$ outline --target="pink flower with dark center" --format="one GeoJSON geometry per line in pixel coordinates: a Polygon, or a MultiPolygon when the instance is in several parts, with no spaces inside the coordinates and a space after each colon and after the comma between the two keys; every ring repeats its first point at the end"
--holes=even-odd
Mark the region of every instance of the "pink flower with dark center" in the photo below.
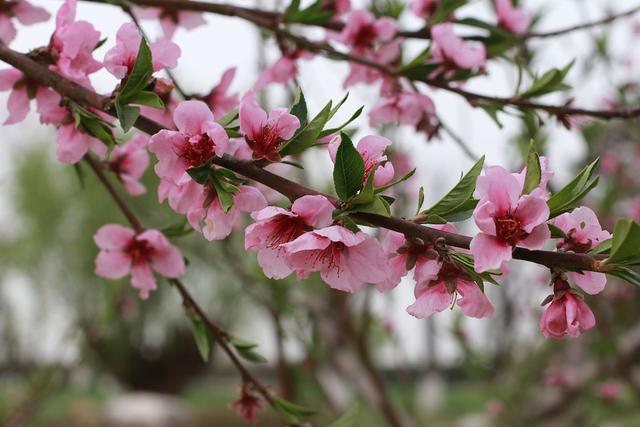
{"type": "Polygon", "coordinates": [[[385,253],[379,243],[373,238],[360,231],[355,233],[339,225],[334,225],[324,228],[307,232],[290,242],[282,245],[287,254],[286,261],[289,267],[296,272],[299,279],[304,279],[312,272],[318,271],[323,281],[333,288],[343,291],[353,293],[360,289],[364,283],[381,285],[387,281],[387,261],[385,253]]]}
{"type": "Polygon", "coordinates": [[[423,94],[405,92],[401,92],[381,99],[373,108],[369,114],[369,122],[372,127],[390,123],[407,124],[415,126],[423,120],[425,116],[431,117],[435,116],[435,106],[431,98],[423,94]]]}
{"type": "MultiPolygon", "coordinates": [[[[597,217],[593,211],[587,207],[580,207],[575,209],[570,213],[565,213],[557,217],[554,222],[554,225],[562,230],[568,237],[567,239],[558,239],[557,244],[558,250],[579,253],[585,253],[607,239],[611,238],[611,234],[607,231],[602,229],[597,217]]],[[[586,292],[590,294],[596,294],[602,291],[606,284],[606,275],[602,273],[587,271],[582,272],[569,272],[569,274],[576,284],[586,292]]]]}
{"type": "Polygon", "coordinates": [[[171,180],[176,184],[183,184],[191,179],[186,172],[187,169],[201,166],[212,159],[214,155],[221,156],[226,152],[229,140],[226,132],[222,126],[214,121],[213,114],[206,104],[200,101],[184,101],[176,107],[173,117],[179,131],[163,130],[152,136],[149,145],[149,150],[157,155],[159,161],[154,168],[159,177],[171,180]]]}
{"type": "Polygon", "coordinates": [[[148,138],[141,134],[136,134],[130,141],[125,144],[116,146],[112,151],[109,159],[107,163],[108,167],[112,170],[123,184],[128,193],[133,196],[137,196],[145,193],[146,189],[140,181],[149,164],[149,157],[146,148],[148,138]]]}
{"type": "Polygon", "coordinates": [[[424,281],[416,284],[414,291],[416,301],[407,308],[407,312],[413,316],[421,319],[432,315],[437,312],[442,312],[457,302],[464,314],[473,318],[491,317],[494,313],[494,308],[482,290],[458,265],[451,261],[443,261],[436,276],[430,281],[424,281]]]}
{"type": "Polygon", "coordinates": [[[614,401],[618,400],[621,396],[622,390],[622,386],[620,382],[614,379],[609,379],[599,384],[596,391],[598,396],[602,399],[608,401],[614,401]]]}
{"type": "Polygon", "coordinates": [[[544,311],[540,320],[540,330],[546,338],[552,337],[558,339],[564,338],[565,336],[576,337],[582,333],[594,327],[596,322],[593,313],[582,298],[570,291],[557,293],[549,305],[544,311]]]}
{"type": "Polygon", "coordinates": [[[515,174],[510,173],[500,166],[492,166],[486,169],[485,175],[478,178],[476,186],[476,191],[480,198],[473,215],[476,225],[482,230],[471,241],[470,249],[475,259],[475,267],[477,272],[482,272],[494,269],[499,269],[502,263],[511,259],[513,248],[518,245],[530,249],[541,249],[550,237],[550,231],[546,223],[549,217],[549,210],[545,198],[535,191],[530,194],[522,195],[523,188],[522,183],[515,174]]]}
{"type": "Polygon", "coordinates": [[[254,90],[261,90],[272,83],[279,83],[284,85],[295,80],[298,74],[298,68],[297,61],[300,59],[310,59],[314,56],[305,50],[299,50],[294,52],[284,55],[273,64],[262,72],[254,86],[254,90]]]}
{"type": "Polygon", "coordinates": [[[37,109],[40,114],[40,119],[41,123],[48,123],[59,124],[68,116],[68,109],[60,105],[61,99],[59,95],[54,91],[50,89],[39,85],[25,76],[20,70],[13,69],[0,70],[0,91],[10,91],[7,104],[7,108],[9,115],[4,123],[5,125],[18,123],[24,120],[30,109],[30,101],[35,98],[37,105],[37,109]]]}
{"type": "MultiPolygon", "coordinates": [[[[439,259],[439,255],[432,243],[426,243],[419,239],[407,241],[403,234],[393,231],[387,231],[382,241],[383,247],[389,258],[389,268],[388,281],[384,284],[385,289],[391,289],[398,285],[407,272],[415,268],[414,273],[414,280],[418,283],[430,282],[436,278],[442,264],[439,259]]],[[[456,227],[451,224],[434,224],[429,227],[444,231],[456,233],[457,231],[456,227]]]]}
{"type": "MultiPolygon", "coordinates": [[[[124,79],[132,70],[135,65],[142,36],[141,35],[135,23],[131,22],[122,25],[118,31],[116,37],[116,45],[105,54],[104,64],[106,69],[118,79],[124,79]]],[[[164,68],[174,68],[181,53],[180,48],[174,43],[168,40],[160,40],[149,44],[152,56],[153,71],[156,72],[164,68]]]]}
{"type": "Polygon", "coordinates": [[[433,42],[432,55],[435,62],[441,64],[445,70],[468,69],[476,70],[483,68],[486,60],[486,52],[483,44],[467,42],[455,35],[453,25],[448,23],[435,25],[431,29],[431,34],[433,42]]]}
{"type": "Polygon", "coordinates": [[[176,29],[179,27],[185,28],[187,30],[191,30],[206,24],[206,21],[201,13],[192,11],[183,11],[155,8],[135,8],[134,10],[136,15],[143,19],[159,19],[164,34],[167,39],[171,39],[175,33],[176,29]]]}
{"type": "Polygon", "coordinates": [[[246,387],[243,387],[240,398],[232,403],[231,405],[246,422],[251,423],[255,423],[257,420],[257,412],[262,408],[262,404],[260,398],[248,391],[246,387]]]}
{"type": "Polygon", "coordinates": [[[395,35],[397,27],[395,22],[392,18],[384,17],[377,19],[368,10],[356,10],[350,14],[339,38],[341,42],[351,46],[355,52],[361,54],[375,49],[379,44],[390,41],[395,35]]]}
{"type": "MultiPolygon", "coordinates": [[[[370,135],[362,138],[358,143],[356,149],[363,159],[365,172],[363,179],[363,184],[367,182],[368,178],[371,173],[375,173],[373,183],[375,187],[380,187],[390,182],[394,176],[394,171],[393,164],[387,160],[387,156],[384,153],[385,149],[392,143],[389,139],[381,136],[370,135]]],[[[337,152],[341,142],[340,135],[334,137],[327,147],[332,161],[335,163],[337,152]]]]}
{"type": "Polygon", "coordinates": [[[239,111],[240,131],[244,134],[246,142],[252,150],[254,159],[265,159],[276,162],[280,161],[279,149],[281,148],[282,143],[292,138],[296,131],[300,126],[299,119],[295,116],[288,113],[287,109],[281,108],[272,110],[269,115],[256,103],[253,91],[248,91],[242,99],[240,104],[239,111]]]}
{"type": "Polygon", "coordinates": [[[326,197],[318,195],[307,195],[295,200],[290,210],[269,206],[251,215],[256,222],[248,226],[245,231],[245,249],[258,252],[258,262],[267,277],[275,279],[283,279],[293,272],[286,262],[286,253],[282,245],[294,240],[303,234],[316,228],[328,227],[332,222],[332,214],[334,207],[326,197]]]}
{"type": "Polygon", "coordinates": [[[437,9],[440,4],[440,0],[412,0],[410,7],[412,12],[418,17],[428,19],[432,18],[437,9]]]}
{"type": "MultiPolygon", "coordinates": [[[[376,49],[367,51],[357,52],[358,55],[365,58],[383,65],[389,65],[398,61],[400,54],[400,49],[403,39],[397,38],[380,46],[376,49]]],[[[370,85],[385,77],[380,71],[374,68],[354,62],[349,62],[350,72],[343,84],[344,89],[359,83],[369,84],[370,85]]]]}
{"type": "Polygon", "coordinates": [[[514,6],[511,0],[496,0],[496,11],[498,19],[498,25],[509,31],[519,35],[526,33],[532,21],[532,17],[523,10],[514,6]]]}
{"type": "Polygon", "coordinates": [[[141,299],[147,299],[150,292],[157,288],[153,271],[167,278],[177,278],[184,273],[185,267],[183,258],[179,250],[169,242],[163,234],[156,230],[147,230],[138,234],[131,229],[115,224],[109,224],[101,227],[93,237],[100,251],[96,259],[96,275],[110,279],[120,279],[130,273],[132,277],[131,284],[140,291],[141,299]]]}
{"type": "Polygon", "coordinates": [[[228,92],[231,84],[236,72],[236,68],[234,67],[226,70],[223,74],[219,82],[203,100],[205,101],[214,112],[214,117],[217,121],[233,110],[238,104],[238,94],[229,94],[228,92]]]}
{"type": "Polygon", "coordinates": [[[93,52],[100,40],[100,33],[89,23],[85,21],[75,21],[76,5],[76,0],[66,0],[58,11],[56,18],[56,28],[44,55],[48,61],[51,61],[50,69],[86,87],[90,87],[88,76],[102,68],[102,64],[93,58],[93,52]]]}
{"type": "Polygon", "coordinates": [[[13,18],[17,19],[22,25],[30,25],[41,22],[45,22],[50,18],[50,14],[43,8],[34,6],[25,0],[2,0],[0,3],[0,41],[8,45],[15,37],[17,33],[16,29],[12,21],[13,18]]]}
{"type": "Polygon", "coordinates": [[[267,203],[264,197],[257,188],[245,185],[239,185],[239,191],[233,195],[233,205],[228,212],[224,212],[218,197],[212,189],[205,187],[188,211],[187,214],[188,221],[195,230],[202,233],[207,240],[220,240],[225,238],[232,232],[234,228],[240,225],[240,213],[245,212],[250,213],[265,208],[267,203]]]}

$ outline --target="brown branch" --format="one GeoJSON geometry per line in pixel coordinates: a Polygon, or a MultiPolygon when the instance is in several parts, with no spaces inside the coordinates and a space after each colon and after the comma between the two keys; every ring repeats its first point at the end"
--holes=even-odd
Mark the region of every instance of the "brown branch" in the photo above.
{"type": "Polygon", "coordinates": [[[520,37],[524,39],[541,38],[546,38],[563,35],[577,31],[591,28],[608,24],[620,19],[632,16],[640,11],[640,4],[624,12],[613,14],[601,19],[556,30],[547,32],[529,32],[520,37]]]}
{"type": "MultiPolygon", "coordinates": [[[[68,81],[63,77],[52,72],[46,67],[11,49],[0,43],[0,59],[22,70],[28,77],[41,84],[56,89],[62,96],[77,102],[88,101],[89,106],[102,106],[103,111],[115,116],[114,111],[110,108],[108,99],[68,81]]],[[[313,190],[256,166],[253,162],[241,160],[228,156],[214,158],[212,162],[263,184],[281,193],[292,201],[304,195],[311,194],[324,194],[313,190]]],[[[365,213],[352,214],[355,219],[362,220],[370,224],[429,241],[442,238],[450,246],[467,249],[471,240],[469,236],[446,232],[424,226],[401,218],[365,213]]],[[[605,271],[600,264],[605,257],[601,255],[595,255],[537,250],[533,250],[517,247],[512,254],[514,258],[560,269],[584,271],[605,271]]],[[[154,134],[165,128],[141,115],[135,125],[140,130],[149,134],[154,134]]],[[[326,196],[334,203],[338,202],[334,196],[326,196]]]]}

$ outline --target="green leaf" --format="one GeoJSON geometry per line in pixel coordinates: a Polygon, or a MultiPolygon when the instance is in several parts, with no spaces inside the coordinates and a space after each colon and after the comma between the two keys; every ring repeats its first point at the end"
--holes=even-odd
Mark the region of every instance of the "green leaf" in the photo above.
{"type": "Polygon", "coordinates": [[[565,239],[568,238],[568,237],[565,232],[556,226],[552,224],[547,224],[551,232],[551,237],[556,239],[561,238],[565,239]]]}
{"type": "Polygon", "coordinates": [[[593,254],[597,254],[610,253],[612,246],[613,239],[607,239],[599,244],[594,248],[589,251],[588,252],[588,253],[593,254]]]}
{"type": "Polygon", "coordinates": [[[138,118],[140,114],[140,108],[133,106],[123,105],[119,102],[116,101],[115,104],[116,112],[121,126],[123,131],[128,132],[134,125],[138,118]]]}
{"type": "Polygon", "coordinates": [[[360,404],[354,404],[339,418],[326,427],[355,427],[358,425],[357,423],[361,410],[360,404]]]}
{"type": "Polygon", "coordinates": [[[332,102],[330,101],[325,106],[309,123],[304,126],[294,135],[292,139],[285,143],[282,147],[279,152],[283,156],[302,153],[316,142],[322,130],[329,119],[332,102]]]}
{"type": "Polygon", "coordinates": [[[319,138],[323,138],[324,137],[341,131],[347,126],[360,116],[364,108],[365,107],[361,107],[352,114],[352,115],[349,119],[340,125],[336,127],[324,130],[320,133],[319,138]]]}
{"type": "Polygon", "coordinates": [[[248,361],[255,363],[264,363],[268,360],[254,350],[258,346],[255,344],[238,337],[233,336],[229,339],[231,343],[242,358],[248,361]]]}
{"type": "Polygon", "coordinates": [[[202,165],[194,168],[190,168],[185,171],[190,175],[193,180],[202,185],[206,184],[209,177],[212,173],[212,167],[208,162],[202,165]]]}
{"type": "Polygon", "coordinates": [[[607,274],[615,276],[628,282],[632,284],[640,287],[640,274],[636,271],[626,267],[618,266],[614,270],[607,272],[607,274]]]}
{"type": "Polygon", "coordinates": [[[591,163],[583,168],[573,180],[560,190],[551,196],[547,203],[550,210],[550,219],[570,210],[592,189],[597,185],[599,177],[593,176],[599,162],[598,158],[591,163]]]}
{"type": "Polygon", "coordinates": [[[431,25],[443,22],[448,21],[453,12],[457,9],[467,4],[469,0],[444,0],[440,1],[436,10],[430,21],[431,25]]]}
{"type": "Polygon", "coordinates": [[[234,109],[218,120],[218,122],[221,126],[225,127],[229,125],[239,117],[239,114],[238,109],[234,109]]]}
{"type": "Polygon", "coordinates": [[[212,339],[209,331],[204,321],[197,315],[190,316],[192,326],[192,330],[197,347],[202,358],[206,362],[210,361],[209,360],[212,344],[212,339]]]}
{"type": "Polygon", "coordinates": [[[569,89],[571,87],[564,83],[564,79],[574,63],[572,60],[568,65],[561,69],[552,69],[543,74],[541,77],[535,79],[531,86],[524,92],[518,95],[523,99],[539,97],[546,94],[569,89]]]}
{"type": "Polygon", "coordinates": [[[97,115],[73,103],[73,115],[76,123],[76,127],[82,131],[100,140],[108,147],[112,147],[117,144],[111,129],[111,124],[107,123],[97,115]]]}
{"type": "Polygon", "coordinates": [[[329,10],[323,10],[324,0],[317,0],[305,9],[300,9],[300,0],[293,0],[287,8],[283,16],[283,22],[291,23],[319,24],[328,22],[334,14],[329,10]]]}
{"type": "Polygon", "coordinates": [[[630,219],[620,219],[615,225],[612,239],[611,252],[610,256],[605,260],[604,264],[610,264],[629,265],[640,264],[640,224],[637,223],[630,219]]]}
{"type": "Polygon", "coordinates": [[[354,197],[350,200],[349,204],[352,205],[368,204],[372,202],[374,198],[375,194],[374,189],[374,178],[375,172],[371,172],[362,190],[354,197]]]}
{"type": "MultiPolygon", "coordinates": [[[[387,184],[380,187],[376,188],[375,192],[378,193],[382,192],[390,188],[407,180],[415,174],[416,170],[414,167],[414,169],[410,171],[401,177],[387,184]]],[[[424,198],[424,193],[423,196],[424,198]]]]}
{"type": "Polygon", "coordinates": [[[477,178],[481,172],[484,162],[484,155],[473,166],[462,178],[455,187],[451,190],[439,201],[429,209],[423,212],[428,216],[433,215],[444,216],[468,211],[470,206],[474,203],[472,197],[475,190],[476,182],[477,178]]]}
{"type": "Polygon", "coordinates": [[[152,56],[151,52],[143,36],[140,43],[136,61],[132,70],[129,74],[120,93],[117,98],[118,101],[124,105],[129,103],[131,98],[147,86],[153,73],[152,56]]]}
{"type": "Polygon", "coordinates": [[[293,105],[290,110],[290,113],[298,118],[301,126],[307,125],[308,115],[308,110],[305,98],[301,88],[298,87],[297,90],[293,105]]]}
{"type": "Polygon", "coordinates": [[[288,423],[295,424],[299,423],[300,419],[305,419],[315,414],[317,412],[310,409],[293,403],[288,401],[281,398],[275,398],[273,406],[274,408],[288,423]]]}
{"type": "Polygon", "coordinates": [[[387,217],[390,216],[390,206],[387,200],[380,196],[375,196],[373,200],[369,203],[360,205],[357,205],[350,210],[350,212],[359,212],[370,213],[385,216],[387,217]]]}
{"type": "Polygon", "coordinates": [[[192,228],[186,219],[184,219],[176,223],[168,226],[161,229],[162,234],[169,238],[180,237],[187,235],[194,232],[193,226],[192,228]]]}
{"type": "Polygon", "coordinates": [[[523,194],[528,194],[539,186],[541,181],[542,175],[540,159],[532,143],[531,142],[527,158],[526,167],[526,171],[523,190],[523,194]]]}
{"type": "Polygon", "coordinates": [[[346,201],[351,197],[355,195],[361,187],[364,175],[364,161],[353,145],[351,139],[345,134],[341,132],[341,143],[337,151],[333,173],[334,185],[337,194],[342,201],[346,201]]]}
{"type": "Polygon", "coordinates": [[[418,198],[418,202],[415,215],[418,215],[424,203],[424,187],[421,186],[419,190],[418,198]]]}
{"type": "Polygon", "coordinates": [[[160,97],[156,93],[149,91],[140,91],[131,95],[127,101],[130,104],[145,105],[154,108],[160,109],[164,109],[164,104],[160,97]]]}

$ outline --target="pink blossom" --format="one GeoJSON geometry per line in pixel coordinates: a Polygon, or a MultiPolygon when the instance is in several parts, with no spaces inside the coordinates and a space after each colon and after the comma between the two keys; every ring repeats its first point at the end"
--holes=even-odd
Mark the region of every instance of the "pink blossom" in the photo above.
{"type": "Polygon", "coordinates": [[[286,260],[289,267],[296,272],[299,279],[304,279],[312,272],[318,271],[324,282],[334,289],[352,293],[358,291],[364,283],[383,284],[387,279],[387,262],[385,253],[379,243],[373,238],[360,231],[355,233],[339,225],[335,225],[305,233],[294,240],[282,245],[287,254],[286,260]]]}
{"type": "Polygon", "coordinates": [[[199,198],[204,190],[203,186],[192,180],[180,185],[175,184],[172,180],[161,179],[158,188],[158,201],[161,203],[167,200],[171,208],[177,213],[182,214],[186,214],[189,210],[199,198]]]}
{"type": "Polygon", "coordinates": [[[368,10],[356,10],[350,14],[339,38],[342,43],[352,46],[356,53],[362,53],[374,49],[378,43],[390,41],[395,35],[396,31],[396,23],[392,18],[384,17],[377,19],[368,10]]]}
{"type": "Polygon", "coordinates": [[[83,132],[76,128],[74,122],[58,127],[56,139],[57,143],[57,157],[59,161],[70,164],[74,164],[81,160],[90,149],[101,157],[106,154],[106,146],[99,140],[86,133],[83,132]]]}
{"type": "MultiPolygon", "coordinates": [[[[416,283],[423,283],[433,281],[437,276],[442,264],[439,259],[439,255],[434,249],[433,243],[425,243],[420,240],[407,241],[403,234],[393,231],[387,231],[382,241],[383,247],[389,258],[389,269],[388,280],[384,285],[385,290],[394,288],[408,272],[415,267],[414,274],[414,279],[416,283]]],[[[457,232],[456,227],[451,224],[435,224],[430,227],[440,230],[455,233],[457,232]]]]}
{"type": "Polygon", "coordinates": [[[412,12],[418,17],[428,19],[432,18],[438,7],[440,3],[440,0],[412,0],[410,7],[412,12]]]}
{"type": "Polygon", "coordinates": [[[177,28],[180,27],[190,30],[206,24],[205,20],[201,13],[192,11],[183,11],[155,8],[134,8],[136,15],[143,19],[159,19],[164,34],[167,39],[171,39],[173,36],[177,28]]]}
{"type": "Polygon", "coordinates": [[[417,283],[414,292],[416,301],[407,308],[407,312],[417,318],[425,318],[437,312],[441,312],[452,306],[456,301],[465,315],[476,318],[489,317],[493,316],[494,312],[493,306],[479,286],[454,262],[446,261],[441,264],[437,275],[431,280],[417,283]]]}
{"type": "Polygon", "coordinates": [[[157,289],[154,271],[167,278],[177,278],[184,273],[185,267],[183,258],[179,250],[169,242],[161,232],[151,229],[137,234],[134,230],[115,224],[108,224],[101,227],[93,237],[100,251],[96,259],[96,275],[110,279],[120,279],[128,274],[132,276],[131,285],[139,290],[141,299],[147,299],[150,291],[157,289]]]}
{"type": "MultiPolygon", "coordinates": [[[[568,237],[565,239],[558,239],[557,246],[559,250],[579,253],[583,253],[587,252],[602,242],[610,238],[611,234],[607,231],[602,229],[597,217],[593,211],[587,207],[580,207],[575,209],[570,213],[565,213],[557,217],[554,222],[555,226],[561,229],[568,237]]],[[[606,282],[606,274],[588,271],[582,272],[569,272],[569,274],[578,286],[579,286],[586,292],[590,294],[596,294],[600,292],[604,289],[606,282]]]]}
{"type": "Polygon", "coordinates": [[[416,126],[426,116],[431,117],[435,116],[435,106],[431,98],[423,94],[410,92],[401,92],[385,98],[382,98],[373,108],[369,114],[369,121],[371,126],[374,127],[384,124],[394,123],[405,124],[416,126]]]}
{"type": "Polygon", "coordinates": [[[238,104],[238,94],[228,94],[229,88],[236,72],[236,68],[233,67],[226,70],[223,74],[219,82],[203,100],[205,101],[214,112],[214,117],[217,121],[233,110],[238,104]]]}
{"type": "Polygon", "coordinates": [[[239,223],[241,212],[253,212],[265,208],[267,204],[265,199],[258,189],[254,187],[245,185],[239,185],[239,191],[233,195],[233,205],[228,212],[224,211],[216,194],[209,189],[206,186],[187,213],[188,221],[195,230],[202,233],[207,240],[220,240],[226,238],[239,223]]]}
{"type": "Polygon", "coordinates": [[[474,220],[481,231],[472,239],[470,248],[475,260],[476,271],[481,272],[499,268],[503,262],[512,259],[512,249],[517,245],[530,249],[540,249],[550,237],[550,231],[546,223],[549,216],[549,210],[545,198],[535,192],[522,196],[522,184],[516,174],[511,174],[499,165],[487,168],[485,175],[478,177],[476,191],[480,197],[479,202],[474,211],[474,220]]]}
{"type": "Polygon", "coordinates": [[[285,260],[286,254],[282,245],[294,240],[306,232],[316,228],[328,227],[332,222],[332,214],[334,207],[324,196],[316,195],[307,195],[295,200],[290,210],[269,206],[251,215],[256,222],[248,226],[245,231],[245,250],[258,251],[258,262],[267,277],[275,279],[282,279],[288,276],[292,272],[285,260]]]}
{"type": "Polygon", "coordinates": [[[626,213],[636,221],[640,221],[640,197],[636,197],[636,198],[630,200],[626,203],[625,207],[626,213]]]}
{"type": "Polygon", "coordinates": [[[496,0],[495,4],[498,20],[498,24],[505,29],[519,35],[526,33],[532,21],[532,17],[523,10],[514,6],[511,0],[496,0]]]}
{"type": "Polygon", "coordinates": [[[558,339],[565,337],[566,334],[572,337],[577,337],[582,333],[594,327],[596,322],[592,311],[580,297],[569,291],[561,293],[560,296],[555,298],[544,311],[540,320],[540,330],[546,338],[552,337],[558,339]]]}
{"type": "Polygon", "coordinates": [[[284,85],[295,80],[298,74],[298,68],[297,61],[302,58],[305,59],[310,59],[314,56],[307,51],[300,50],[284,55],[273,64],[262,72],[254,86],[254,90],[261,90],[272,83],[279,83],[284,85]]]}
{"type": "Polygon", "coordinates": [[[480,69],[484,66],[486,59],[486,53],[484,45],[480,43],[472,44],[455,35],[453,25],[449,23],[435,25],[431,29],[431,34],[433,41],[432,55],[435,62],[441,64],[446,69],[452,70],[459,69],[480,69]]]}
{"type": "Polygon", "coordinates": [[[609,401],[615,401],[619,399],[621,395],[622,390],[622,386],[620,382],[614,379],[609,379],[604,381],[597,386],[597,394],[601,399],[609,401]]]}
{"type": "MultiPolygon", "coordinates": [[[[367,181],[370,174],[375,173],[373,183],[375,187],[380,187],[390,182],[393,178],[395,173],[392,163],[387,160],[387,156],[384,154],[385,148],[392,144],[390,140],[381,136],[370,135],[362,138],[358,143],[356,149],[364,161],[365,171],[363,179],[363,184],[367,181]]],[[[341,142],[340,136],[336,136],[328,145],[328,150],[332,161],[335,163],[336,154],[341,142]]]]}
{"type": "MultiPolygon", "coordinates": [[[[106,69],[118,79],[124,79],[132,70],[135,64],[141,40],[141,35],[135,23],[131,22],[122,25],[116,35],[116,45],[105,54],[104,64],[106,69]]],[[[159,40],[149,45],[152,56],[153,71],[155,72],[165,68],[174,68],[181,53],[180,48],[174,43],[168,40],[159,40]]]]}
{"type": "Polygon", "coordinates": [[[5,125],[18,123],[24,120],[29,111],[31,99],[36,99],[37,107],[40,117],[41,123],[59,123],[67,116],[68,110],[60,105],[61,98],[56,92],[50,89],[39,85],[24,76],[21,71],[11,68],[12,69],[0,70],[0,91],[10,91],[7,104],[7,108],[9,115],[4,123],[5,125]]]}
{"type": "Polygon", "coordinates": [[[248,391],[247,391],[246,387],[243,387],[240,398],[233,402],[231,405],[245,421],[252,424],[256,422],[257,418],[256,413],[262,408],[262,404],[260,398],[248,391]]]}
{"type": "Polygon", "coordinates": [[[254,159],[267,159],[276,162],[280,160],[278,152],[283,142],[293,137],[296,131],[300,126],[299,119],[295,116],[288,113],[287,109],[282,108],[274,109],[268,114],[256,103],[254,93],[249,90],[242,99],[240,104],[239,111],[240,131],[244,134],[246,142],[252,150],[254,159]]]}
{"type": "Polygon", "coordinates": [[[99,42],[100,34],[91,24],[85,21],[75,21],[76,0],[66,0],[58,11],[56,18],[56,28],[46,52],[56,64],[49,66],[52,70],[85,86],[90,86],[88,75],[98,71],[103,65],[92,57],[93,51],[99,42]]]}
{"type": "Polygon", "coordinates": [[[116,175],[123,184],[128,193],[133,196],[137,196],[145,193],[146,189],[140,181],[149,164],[149,159],[146,147],[148,138],[141,134],[136,134],[132,139],[125,144],[116,146],[112,151],[108,162],[108,166],[116,175]]]}
{"type": "MultiPolygon", "coordinates": [[[[387,65],[391,64],[397,60],[400,54],[400,47],[402,43],[402,39],[397,38],[380,46],[376,49],[367,51],[357,52],[358,55],[365,58],[383,65],[387,65]]],[[[384,78],[383,74],[378,70],[374,68],[354,62],[349,62],[350,71],[343,84],[344,89],[359,83],[372,84],[379,80],[384,78]]]]}
{"type": "Polygon", "coordinates": [[[25,0],[16,0],[12,1],[3,1],[0,5],[0,42],[8,45],[15,37],[17,33],[11,18],[17,19],[22,25],[29,25],[41,22],[45,22],[49,19],[50,15],[44,8],[34,6],[25,0]]]}
{"type": "Polygon", "coordinates": [[[226,132],[222,126],[215,122],[213,114],[206,104],[200,101],[185,101],[177,105],[173,117],[179,131],[163,130],[152,136],[149,145],[149,150],[157,155],[159,161],[154,168],[159,177],[171,180],[177,184],[182,184],[190,180],[187,169],[201,166],[216,155],[221,156],[226,152],[229,140],[226,132]]]}

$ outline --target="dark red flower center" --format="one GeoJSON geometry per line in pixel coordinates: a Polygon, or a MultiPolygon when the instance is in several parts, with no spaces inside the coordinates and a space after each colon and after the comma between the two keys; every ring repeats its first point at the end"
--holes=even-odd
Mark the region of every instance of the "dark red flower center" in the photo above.
{"type": "Polygon", "coordinates": [[[0,13],[6,15],[13,16],[13,11],[12,9],[17,6],[18,2],[19,1],[11,0],[0,0],[0,13]]]}
{"type": "Polygon", "coordinates": [[[144,240],[133,239],[128,245],[125,249],[125,253],[130,256],[133,265],[137,265],[142,263],[146,263],[150,262],[150,259],[154,252],[154,250],[148,242],[144,240]]]}
{"type": "Polygon", "coordinates": [[[245,139],[247,143],[252,150],[254,159],[266,159],[274,161],[279,161],[280,159],[278,153],[281,144],[284,140],[280,136],[278,127],[276,126],[265,125],[258,136],[253,140],[247,137],[245,139]]]}
{"type": "Polygon", "coordinates": [[[494,219],[496,230],[496,235],[499,240],[512,246],[515,246],[520,241],[525,239],[529,234],[523,230],[521,222],[510,213],[503,215],[494,219]]]}
{"type": "Polygon", "coordinates": [[[341,265],[340,261],[342,252],[347,248],[342,242],[332,242],[327,248],[323,250],[318,252],[317,257],[317,261],[320,262],[330,269],[336,269],[336,275],[339,276],[340,275],[341,265]]]}
{"type": "Polygon", "coordinates": [[[178,24],[179,22],[179,12],[176,10],[162,9],[162,10],[159,16],[160,19],[168,19],[172,21],[173,23],[178,24]]]}
{"type": "Polygon", "coordinates": [[[374,26],[371,24],[363,25],[355,35],[354,40],[354,45],[359,48],[369,48],[373,47],[374,43],[377,38],[377,33],[374,26]]]}
{"type": "Polygon", "coordinates": [[[291,217],[284,215],[279,215],[273,219],[274,227],[273,233],[269,236],[266,243],[268,248],[277,248],[282,244],[290,242],[303,234],[309,229],[302,219],[297,217],[291,217]]]}
{"type": "Polygon", "coordinates": [[[179,157],[185,161],[190,168],[196,167],[200,166],[208,161],[213,157],[214,153],[215,144],[207,134],[202,134],[189,137],[185,137],[185,143],[179,156],[179,157]]]}

